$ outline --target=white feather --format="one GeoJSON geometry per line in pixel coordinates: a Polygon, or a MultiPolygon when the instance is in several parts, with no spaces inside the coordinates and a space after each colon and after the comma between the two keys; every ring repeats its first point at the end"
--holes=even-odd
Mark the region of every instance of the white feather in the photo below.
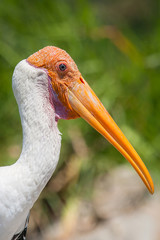
{"type": "Polygon", "coordinates": [[[23,145],[21,154],[16,163],[10,166],[2,167],[0,169],[0,240],[10,240],[13,236],[15,234],[23,229],[27,215],[30,210],[53,173],[58,162],[61,143],[60,133],[57,127],[57,123],[55,121],[55,114],[54,109],[49,100],[49,92],[48,87],[49,81],[47,73],[42,69],[36,68],[28,64],[26,60],[22,60],[16,67],[13,76],[13,91],[18,104],[21,120],[23,132],[23,145]]]}

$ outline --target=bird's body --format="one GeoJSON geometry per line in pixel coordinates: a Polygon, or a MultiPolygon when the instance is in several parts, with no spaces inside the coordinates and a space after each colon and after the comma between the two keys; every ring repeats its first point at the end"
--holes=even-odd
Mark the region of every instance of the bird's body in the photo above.
{"type": "Polygon", "coordinates": [[[81,116],[106,138],[129,160],[140,176],[150,191],[153,192],[153,184],[150,176],[143,163],[135,151],[131,146],[88,85],[79,72],[74,62],[66,52],[56,47],[47,47],[32,55],[26,60],[22,60],[16,67],[13,76],[13,89],[19,108],[23,132],[23,143],[21,155],[15,164],[0,168],[0,240],[11,240],[16,234],[21,233],[26,226],[26,220],[30,210],[48,181],[51,177],[56,167],[58,162],[61,144],[61,135],[57,126],[57,121],[61,118],[65,119],[76,118],[81,116]]]}

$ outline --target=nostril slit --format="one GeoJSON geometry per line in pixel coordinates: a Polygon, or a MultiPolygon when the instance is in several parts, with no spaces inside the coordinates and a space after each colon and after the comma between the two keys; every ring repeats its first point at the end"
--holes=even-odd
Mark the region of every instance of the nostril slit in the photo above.
{"type": "Polygon", "coordinates": [[[85,83],[82,77],[80,77],[80,80],[84,85],[85,83]]]}

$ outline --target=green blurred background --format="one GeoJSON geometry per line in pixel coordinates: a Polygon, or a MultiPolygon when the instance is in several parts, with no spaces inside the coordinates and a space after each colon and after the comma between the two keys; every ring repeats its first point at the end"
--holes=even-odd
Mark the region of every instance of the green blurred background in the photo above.
{"type": "MultiPolygon", "coordinates": [[[[16,161],[21,151],[22,133],[20,120],[17,105],[12,92],[12,76],[14,68],[19,61],[47,45],[54,45],[66,50],[76,62],[83,76],[93,89],[143,159],[152,175],[157,188],[159,184],[160,162],[160,65],[160,14],[159,1],[143,0],[85,0],[70,1],[60,0],[53,1],[47,0],[42,1],[10,0],[2,0],[0,4],[0,71],[1,75],[0,86],[0,165],[7,165],[16,161]]],[[[53,182],[55,191],[51,191],[52,183],[47,186],[45,193],[41,195],[40,205],[44,203],[48,206],[57,205],[57,212],[62,208],[57,197],[65,201],[72,196],[90,196],[93,182],[96,176],[107,172],[119,164],[128,164],[122,156],[101,136],[82,119],[67,121],[59,120],[59,129],[63,133],[61,154],[59,165],[54,177],[62,171],[66,173],[65,183],[59,186],[53,182]]]]}

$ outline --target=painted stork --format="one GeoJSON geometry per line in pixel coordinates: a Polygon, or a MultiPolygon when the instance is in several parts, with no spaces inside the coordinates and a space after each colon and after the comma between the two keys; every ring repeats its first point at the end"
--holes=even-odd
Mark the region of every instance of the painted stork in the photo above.
{"type": "Polygon", "coordinates": [[[35,53],[26,59],[21,61],[16,67],[14,71],[12,80],[13,86],[13,91],[18,104],[23,131],[23,145],[21,154],[18,160],[13,165],[0,168],[0,240],[25,239],[29,213],[31,208],[52,175],[56,167],[58,162],[61,144],[61,135],[57,126],[58,119],[72,119],[80,117],[84,118],[87,122],[101,134],[130,162],[141,178],[150,192],[154,193],[154,186],[150,174],[139,156],[111,117],[95,94],[84,79],[78,69],[75,63],[72,59],[65,51],[53,46],[48,46],[35,53]]]}

